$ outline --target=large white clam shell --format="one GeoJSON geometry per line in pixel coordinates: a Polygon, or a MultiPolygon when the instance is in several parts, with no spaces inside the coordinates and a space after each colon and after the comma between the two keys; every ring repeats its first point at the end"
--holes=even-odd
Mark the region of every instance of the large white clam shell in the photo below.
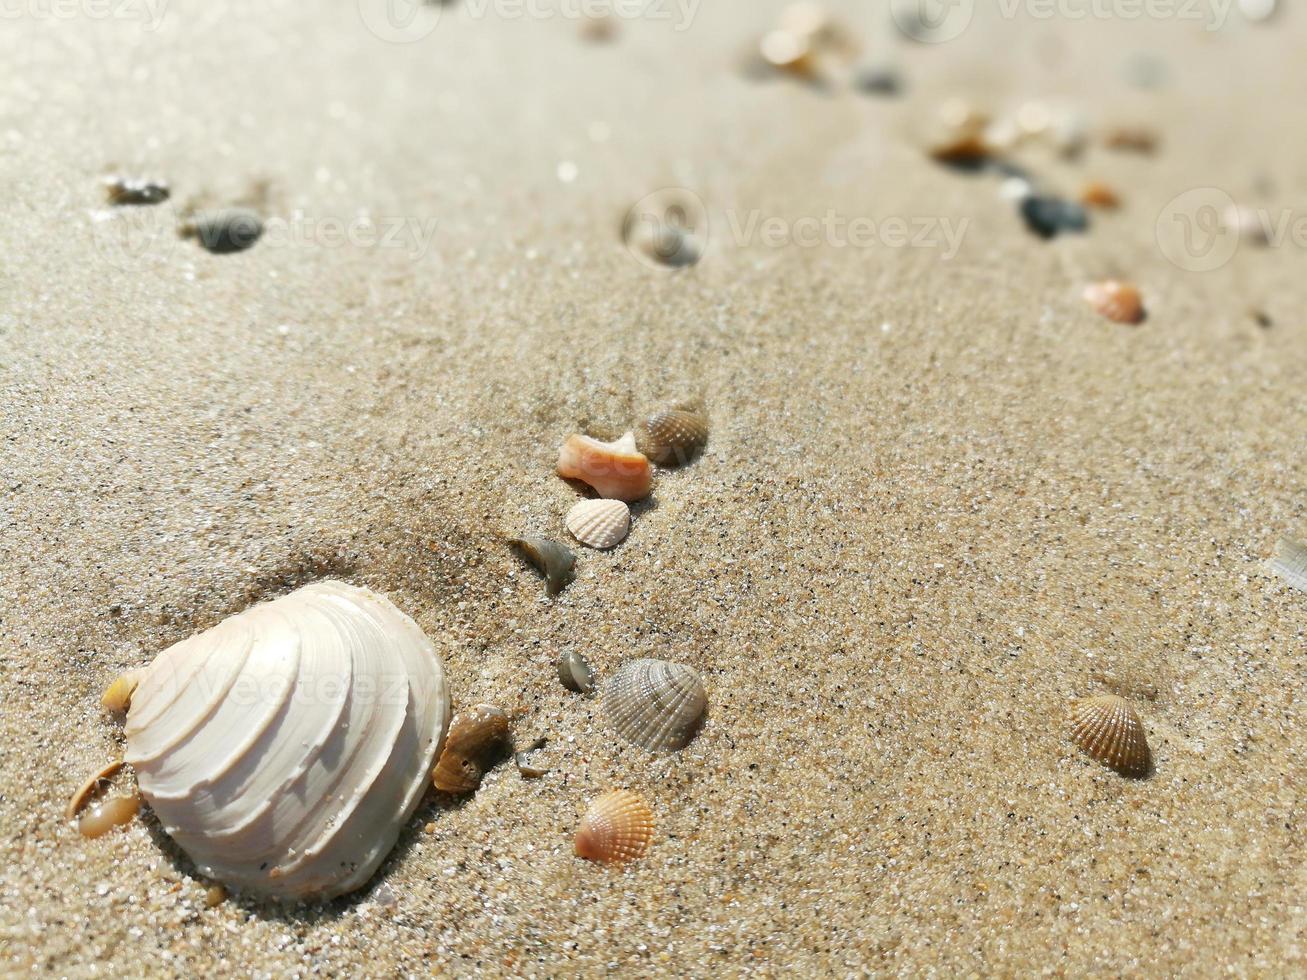
{"type": "Polygon", "coordinates": [[[419,803],[449,723],[450,705],[442,664],[430,641],[415,622],[380,595],[339,582],[311,583],[288,596],[254,607],[167,649],[147,668],[132,698],[126,721],[126,761],[134,767],[141,791],[166,830],[206,875],[228,884],[278,898],[331,898],[363,885],[393,846],[401,827],[419,803]]]}

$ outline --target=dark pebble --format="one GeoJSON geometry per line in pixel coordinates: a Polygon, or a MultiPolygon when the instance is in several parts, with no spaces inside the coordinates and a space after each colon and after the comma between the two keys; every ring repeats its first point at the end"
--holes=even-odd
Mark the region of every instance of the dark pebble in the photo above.
{"type": "Polygon", "coordinates": [[[889,97],[900,95],[903,89],[903,83],[901,75],[892,68],[880,67],[870,67],[859,72],[854,81],[854,86],[857,90],[867,94],[889,97]]]}
{"type": "Polygon", "coordinates": [[[192,220],[187,230],[188,236],[196,238],[199,244],[211,253],[226,254],[242,251],[252,246],[263,233],[264,228],[261,218],[254,212],[248,209],[235,208],[224,210],[198,213],[192,220]]]}
{"type": "Polygon", "coordinates": [[[1041,238],[1050,239],[1064,232],[1085,232],[1088,227],[1088,213],[1080,204],[1050,195],[1032,195],[1021,200],[1019,207],[1021,215],[1029,229],[1041,238]]]}

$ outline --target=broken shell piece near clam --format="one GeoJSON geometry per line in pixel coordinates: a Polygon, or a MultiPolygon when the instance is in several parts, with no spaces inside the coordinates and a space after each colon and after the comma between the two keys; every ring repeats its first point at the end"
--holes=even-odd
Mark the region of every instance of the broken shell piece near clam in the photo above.
{"type": "Polygon", "coordinates": [[[597,798],[582,819],[576,834],[574,848],[577,856],[602,863],[619,863],[640,858],[646,854],[652,841],[654,830],[653,813],[641,798],[626,790],[613,790],[597,798]]]}
{"type": "Polygon", "coordinates": [[[381,595],[337,581],[318,581],[275,600],[256,605],[164,650],[148,667],[131,700],[125,727],[126,761],[135,771],[140,790],[164,829],[196,865],[200,875],[232,887],[279,899],[329,899],[363,886],[384,859],[424,794],[449,721],[449,699],[442,663],[432,643],[415,622],[381,595]]]}
{"type": "Polygon", "coordinates": [[[129,708],[132,695],[139,684],[144,671],[140,670],[132,670],[120,675],[111,683],[102,696],[101,701],[103,707],[110,712],[126,712],[129,708]]]}
{"type": "Polygon", "coordinates": [[[559,477],[579,480],[589,485],[602,497],[631,502],[647,496],[652,488],[652,467],[648,459],[637,449],[634,433],[628,432],[618,440],[608,443],[580,434],[571,435],[561,447],[556,467],[559,477]]]}
{"type": "Polygon", "coordinates": [[[640,424],[636,431],[636,443],[639,450],[652,461],[661,466],[680,466],[693,459],[706,445],[709,432],[709,419],[702,410],[686,402],[656,413],[640,424]]]}
{"type": "Polygon", "coordinates": [[[119,759],[105,766],[83,783],[70,799],[65,811],[65,819],[70,820],[74,819],[86,804],[87,801],[99,791],[101,783],[111,779],[124,765],[123,760],[119,759]]]}
{"type": "Polygon", "coordinates": [[[1143,321],[1146,315],[1140,291],[1134,285],[1114,280],[1107,280],[1086,287],[1082,296],[1100,314],[1118,323],[1137,324],[1143,321]]]}
{"type": "Polygon", "coordinates": [[[536,739],[524,749],[516,752],[514,756],[514,761],[520,775],[526,779],[533,779],[543,777],[549,770],[545,768],[531,765],[530,760],[530,754],[547,745],[547,737],[541,737],[536,739]]]}
{"type": "Polygon", "coordinates": [[[575,577],[575,554],[563,545],[551,539],[538,536],[527,536],[519,538],[510,539],[510,543],[520,555],[541,573],[546,578],[546,592],[550,597],[559,594],[575,577]]]}
{"type": "Polygon", "coordinates": [[[570,533],[581,543],[595,549],[608,549],[616,546],[628,535],[630,524],[630,511],[628,505],[620,500],[594,499],[578,501],[567,513],[564,523],[570,533]]]}
{"type": "Polygon", "coordinates": [[[698,673],[688,666],[655,659],[635,659],[622,664],[604,688],[603,707],[610,722],[619,735],[642,748],[653,751],[681,749],[693,739],[703,720],[707,706],[706,692],[698,673]]]}
{"type": "Polygon", "coordinates": [[[1128,701],[1116,695],[1100,695],[1083,699],[1074,704],[1071,712],[1072,738],[1080,748],[1094,759],[1126,776],[1144,776],[1151,769],[1151,756],[1142,720],[1128,701]]]}
{"type": "Polygon", "coordinates": [[[444,749],[432,774],[434,787],[443,792],[458,794],[472,792],[478,788],[485,773],[505,754],[509,744],[509,723],[507,715],[495,706],[479,704],[455,715],[450,725],[444,749]]]}
{"type": "Polygon", "coordinates": [[[82,836],[89,838],[99,838],[114,828],[129,823],[139,811],[140,797],[135,794],[131,795],[112,797],[91,807],[79,820],[78,829],[82,836]]]}
{"type": "Polygon", "coordinates": [[[558,674],[561,682],[567,689],[577,693],[591,693],[595,687],[593,670],[584,656],[574,650],[570,650],[563,653],[558,662],[558,674]]]}

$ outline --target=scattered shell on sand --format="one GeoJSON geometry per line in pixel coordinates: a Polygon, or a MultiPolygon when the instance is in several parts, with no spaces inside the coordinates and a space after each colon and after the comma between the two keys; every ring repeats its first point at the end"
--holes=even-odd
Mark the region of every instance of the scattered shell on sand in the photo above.
{"type": "Polygon", "coordinates": [[[220,884],[213,884],[206,889],[204,900],[206,908],[214,908],[226,901],[228,894],[224,886],[220,884]]]}
{"type": "Polygon", "coordinates": [[[1269,568],[1293,588],[1307,592],[1307,547],[1287,537],[1282,537],[1277,541],[1275,554],[1267,563],[1269,568]]]}
{"type": "Polygon", "coordinates": [[[115,679],[104,692],[101,699],[102,707],[111,712],[126,712],[130,705],[132,695],[139,684],[144,671],[140,670],[127,671],[115,679]]]}
{"type": "Polygon", "coordinates": [[[139,811],[140,796],[134,795],[112,797],[93,806],[81,816],[78,825],[79,832],[86,838],[98,838],[118,826],[124,825],[131,821],[139,811]]]}
{"type": "Polygon", "coordinates": [[[1019,211],[1029,230],[1044,239],[1051,239],[1062,233],[1069,232],[1080,233],[1087,230],[1089,223],[1088,215],[1082,204],[1049,194],[1033,194],[1019,201],[1019,211]]]}
{"type": "Polygon", "coordinates": [[[1132,152],[1149,155],[1155,152],[1159,143],[1159,138],[1155,132],[1145,127],[1133,126],[1122,126],[1110,130],[1105,136],[1104,142],[1108,148],[1119,151],[1132,152]]]}
{"type": "Polygon", "coordinates": [[[561,447],[556,467],[557,474],[565,478],[580,480],[593,488],[601,497],[626,501],[636,501],[648,495],[652,486],[652,467],[647,457],[637,450],[634,432],[628,432],[618,440],[608,443],[587,436],[576,434],[569,437],[561,447]]]}
{"type": "Polygon", "coordinates": [[[538,536],[526,536],[509,540],[518,553],[545,577],[547,595],[554,596],[560,593],[575,577],[575,554],[565,546],[551,539],[538,536]]]}
{"type": "Polygon", "coordinates": [[[641,747],[652,751],[681,749],[691,741],[699,729],[707,709],[707,697],[699,674],[688,666],[655,659],[635,659],[623,664],[604,687],[603,706],[611,725],[623,738],[641,747]]]}
{"type": "Polygon", "coordinates": [[[615,790],[604,794],[596,799],[582,819],[575,837],[575,852],[577,856],[602,863],[617,863],[638,859],[647,853],[654,834],[653,814],[645,802],[635,794],[625,790],[615,790]]]}
{"type": "Polygon", "coordinates": [[[574,650],[564,651],[558,662],[558,674],[561,682],[565,688],[577,693],[591,693],[595,686],[593,670],[584,656],[574,650]]]}
{"type": "Polygon", "coordinates": [[[1222,212],[1222,221],[1225,226],[1235,232],[1241,240],[1251,245],[1264,247],[1269,245],[1272,239],[1268,221],[1263,212],[1246,205],[1232,204],[1222,212]]]}
{"type": "Polygon", "coordinates": [[[1105,281],[1091,284],[1084,289],[1083,297],[1098,313],[1118,323],[1135,324],[1142,322],[1146,315],[1141,293],[1134,285],[1113,280],[1105,281]]]}
{"type": "Polygon", "coordinates": [[[1080,748],[1096,760],[1126,776],[1145,776],[1151,768],[1151,756],[1142,720],[1128,701],[1116,695],[1100,695],[1079,700],[1073,705],[1071,715],[1073,739],[1080,748]]]}
{"type": "Polygon", "coordinates": [[[256,212],[242,207],[196,213],[181,226],[181,236],[196,239],[199,244],[208,251],[215,254],[230,254],[248,249],[260,238],[264,230],[263,221],[256,212]]]}
{"type": "Polygon", "coordinates": [[[168,833],[207,878],[276,898],[330,898],[363,886],[383,860],[424,793],[449,720],[449,700],[442,664],[431,642],[415,622],[380,595],[336,581],[320,581],[251,608],[164,650],[147,669],[132,699],[126,722],[126,762],[135,769],[141,792],[168,833]]]}
{"type": "Polygon", "coordinates": [[[132,178],[121,175],[110,175],[103,180],[107,201],[114,205],[148,205],[161,203],[170,197],[170,188],[166,182],[140,178],[132,178]]]}
{"type": "Polygon", "coordinates": [[[709,419],[703,411],[689,404],[681,404],[654,414],[639,425],[635,434],[636,444],[640,452],[656,464],[664,466],[679,466],[689,461],[703,449],[707,442],[709,431],[709,419]]]}
{"type": "Polygon", "coordinates": [[[530,754],[547,745],[547,737],[541,737],[536,739],[525,748],[514,754],[514,761],[520,775],[526,779],[533,779],[543,777],[549,770],[545,768],[531,765],[530,760],[530,754]]]}
{"type": "Polygon", "coordinates": [[[1080,197],[1081,203],[1087,206],[1108,210],[1117,209],[1120,205],[1120,198],[1111,186],[1101,181],[1090,181],[1083,186],[1080,197]]]}
{"type": "Polygon", "coordinates": [[[433,783],[439,791],[458,794],[472,792],[478,788],[485,773],[505,754],[509,744],[509,723],[507,714],[493,705],[478,704],[455,715],[450,725],[444,748],[432,776],[433,783]]]}
{"type": "Polygon", "coordinates": [[[628,535],[630,524],[630,511],[628,505],[620,500],[599,499],[578,501],[565,516],[565,525],[570,533],[581,543],[594,549],[607,549],[616,546],[628,535]]]}

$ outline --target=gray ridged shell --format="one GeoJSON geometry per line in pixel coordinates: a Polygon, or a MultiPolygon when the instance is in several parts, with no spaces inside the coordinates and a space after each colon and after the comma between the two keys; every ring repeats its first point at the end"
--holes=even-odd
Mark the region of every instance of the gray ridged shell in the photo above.
{"type": "Polygon", "coordinates": [[[687,403],[656,413],[639,425],[636,431],[637,446],[644,455],[659,466],[679,466],[688,462],[701,452],[707,442],[709,431],[709,419],[700,409],[687,403]]]}
{"type": "Polygon", "coordinates": [[[559,594],[575,577],[575,555],[570,549],[551,539],[538,536],[527,536],[511,539],[509,543],[517,550],[520,556],[534,566],[546,578],[546,592],[550,597],[559,594]]]}
{"type": "Polygon", "coordinates": [[[603,696],[604,711],[613,727],[623,738],[643,748],[654,751],[681,749],[690,742],[699,729],[707,707],[707,698],[699,673],[686,666],[656,659],[637,659],[623,664],[605,686],[603,696]]]}
{"type": "Polygon", "coordinates": [[[1130,703],[1117,695],[1101,695],[1080,700],[1072,708],[1072,736],[1077,745],[1094,759],[1125,775],[1134,776],[1145,776],[1151,768],[1151,755],[1142,721],[1130,703]]]}

